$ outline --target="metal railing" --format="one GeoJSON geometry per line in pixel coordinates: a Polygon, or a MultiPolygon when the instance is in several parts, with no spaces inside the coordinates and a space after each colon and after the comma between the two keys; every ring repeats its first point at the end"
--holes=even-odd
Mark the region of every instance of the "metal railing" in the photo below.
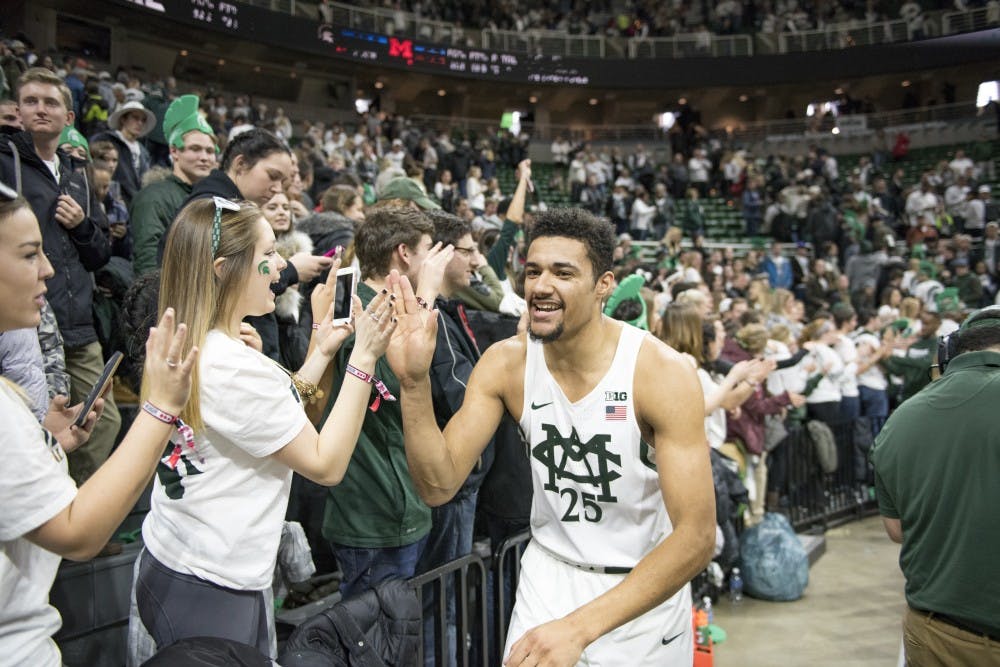
{"type": "Polygon", "coordinates": [[[868,24],[857,21],[828,25],[820,29],[777,33],[778,52],[783,54],[810,51],[835,50],[859,46],[865,46],[907,41],[912,38],[905,20],[895,20],[868,24]]]}
{"type": "MultiPolygon", "coordinates": [[[[564,135],[571,143],[590,142],[599,143],[636,142],[654,142],[666,140],[668,134],[652,123],[644,124],[613,125],[549,124],[523,125],[522,129],[530,134],[533,141],[547,142],[564,135]]],[[[978,116],[974,102],[970,100],[953,104],[883,112],[864,115],[868,133],[880,128],[893,128],[932,123],[987,122],[978,116]]],[[[714,131],[725,132],[733,140],[746,143],[761,141],[770,137],[800,137],[815,134],[833,138],[830,132],[837,122],[833,116],[828,115],[822,118],[805,118],[744,122],[724,127],[713,128],[714,131]]],[[[414,124],[441,133],[455,129],[466,132],[473,131],[482,136],[496,130],[497,122],[492,120],[416,114],[409,117],[414,124]]]]}
{"type": "MultiPolygon", "coordinates": [[[[668,37],[634,37],[570,34],[566,32],[535,29],[520,31],[485,29],[467,29],[452,23],[422,18],[415,14],[378,7],[360,7],[339,3],[328,3],[328,16],[321,16],[317,2],[309,0],[237,0],[244,3],[272,10],[329,22],[334,25],[390,35],[406,35],[438,44],[485,49],[527,55],[552,55],[588,58],[672,58],[750,56],[757,52],[782,53],[829,50],[906,41],[914,38],[906,21],[901,19],[866,24],[860,19],[828,25],[820,29],[732,35],[720,35],[712,33],[683,33],[668,37]]],[[[993,16],[987,7],[963,12],[926,13],[925,32],[947,35],[980,30],[1000,24],[1000,17],[993,16]]]]}
{"type": "Polygon", "coordinates": [[[1000,26],[1000,8],[995,9],[987,8],[972,9],[974,10],[949,12],[942,15],[942,34],[949,35],[977,31],[1000,26]]]}

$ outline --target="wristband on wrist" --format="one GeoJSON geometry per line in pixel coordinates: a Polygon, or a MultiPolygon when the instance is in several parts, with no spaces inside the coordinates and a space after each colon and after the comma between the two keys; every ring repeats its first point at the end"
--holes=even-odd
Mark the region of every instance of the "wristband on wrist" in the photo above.
{"type": "Polygon", "coordinates": [[[345,369],[347,373],[367,383],[373,384],[377,391],[377,395],[369,407],[372,412],[376,412],[379,408],[383,400],[393,402],[397,400],[396,398],[389,390],[382,380],[378,379],[374,374],[370,374],[363,371],[348,363],[345,369]]]}
{"type": "MultiPolygon", "coordinates": [[[[183,422],[179,416],[175,416],[160,409],[147,400],[142,404],[142,410],[164,424],[175,425],[186,446],[194,453],[196,453],[194,431],[190,426],[183,422]]],[[[182,448],[181,444],[175,444],[171,454],[161,461],[172,470],[176,468],[182,453],[182,448]]],[[[204,463],[204,458],[198,455],[199,462],[204,463]]]]}
{"type": "Polygon", "coordinates": [[[177,421],[177,417],[158,408],[149,401],[148,400],[143,403],[142,408],[143,410],[161,422],[168,424],[173,424],[177,421]]]}

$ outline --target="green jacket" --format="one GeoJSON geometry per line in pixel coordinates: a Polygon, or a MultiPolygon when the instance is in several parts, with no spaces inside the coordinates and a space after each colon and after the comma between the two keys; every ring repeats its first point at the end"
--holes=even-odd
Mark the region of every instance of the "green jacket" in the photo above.
{"type": "Polygon", "coordinates": [[[984,574],[993,571],[1000,546],[1000,532],[997,528],[996,512],[1000,502],[1000,488],[996,478],[1000,441],[994,410],[1000,402],[1000,353],[986,350],[962,353],[949,363],[943,376],[896,410],[879,434],[871,453],[875,474],[875,487],[880,515],[900,520],[904,537],[898,563],[906,579],[905,596],[909,606],[948,615],[981,632],[1000,637],[1000,617],[997,604],[1000,599],[1000,580],[984,574]]]}
{"type": "Polygon", "coordinates": [[[489,264],[479,267],[478,271],[482,280],[482,284],[476,287],[471,286],[462,288],[456,291],[453,297],[473,309],[497,312],[504,296],[504,290],[494,271],[489,264]]]}
{"type": "MultiPolygon", "coordinates": [[[[412,544],[428,534],[431,526],[431,511],[416,492],[408,469],[403,440],[401,407],[399,402],[382,400],[376,412],[367,409],[358,441],[343,480],[339,485],[329,489],[323,520],[323,536],[336,544],[359,548],[376,548],[397,547],[412,544]]],[[[334,377],[323,420],[329,415],[346,373],[346,366],[354,345],[353,335],[343,344],[334,361],[334,377]]],[[[375,374],[398,399],[400,391],[399,383],[385,358],[381,356],[376,363],[375,374]]],[[[365,307],[375,296],[375,291],[361,282],[356,290],[365,307]]],[[[372,387],[372,401],[379,394],[372,387]]]]}
{"type": "Polygon", "coordinates": [[[954,280],[954,285],[958,290],[958,296],[967,308],[978,308],[983,294],[983,287],[979,277],[971,272],[961,276],[956,276],[954,280]]]}
{"type": "Polygon", "coordinates": [[[157,250],[161,238],[192,190],[192,186],[172,174],[165,179],[151,184],[141,189],[132,200],[130,207],[130,221],[134,242],[134,252],[133,265],[136,278],[159,268],[157,261],[157,250]]]}
{"type": "Polygon", "coordinates": [[[887,372],[893,375],[903,377],[902,397],[904,401],[916,394],[928,384],[930,380],[929,373],[932,365],[936,363],[938,340],[936,336],[926,339],[920,339],[914,342],[906,351],[906,355],[901,357],[891,356],[880,361],[887,372]]]}

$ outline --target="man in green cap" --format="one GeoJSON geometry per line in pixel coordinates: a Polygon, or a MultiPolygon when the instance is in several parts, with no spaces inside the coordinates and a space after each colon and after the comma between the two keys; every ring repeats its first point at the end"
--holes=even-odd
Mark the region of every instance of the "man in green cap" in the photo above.
{"type": "Polygon", "coordinates": [[[157,269],[157,250],[161,238],[183,203],[190,195],[193,185],[207,176],[216,165],[216,146],[213,130],[198,113],[199,99],[196,95],[185,95],[172,102],[164,116],[163,131],[168,142],[173,172],[163,180],[147,185],[134,198],[130,207],[130,217],[134,239],[134,269],[137,277],[157,269]]]}
{"type": "Polygon", "coordinates": [[[379,201],[399,199],[413,202],[422,210],[439,210],[441,207],[428,196],[414,180],[407,177],[398,177],[388,182],[381,190],[378,197],[379,201]]]}

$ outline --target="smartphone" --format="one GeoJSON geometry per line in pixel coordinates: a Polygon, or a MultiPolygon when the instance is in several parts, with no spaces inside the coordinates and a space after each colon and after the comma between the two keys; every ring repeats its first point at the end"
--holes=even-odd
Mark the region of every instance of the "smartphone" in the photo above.
{"type": "Polygon", "coordinates": [[[110,385],[114,375],[123,357],[122,352],[115,352],[108,361],[105,366],[100,377],[88,394],[84,402],[81,410],[73,424],[82,428],[97,399],[103,395],[110,385]]]}
{"type": "Polygon", "coordinates": [[[337,271],[336,288],[334,302],[333,324],[337,325],[351,322],[353,296],[356,290],[356,274],[354,268],[350,267],[342,268],[337,271]]]}
{"type": "Polygon", "coordinates": [[[338,245],[324,253],[323,252],[323,257],[331,258],[335,256],[338,252],[342,250],[342,246],[338,245]]]}

